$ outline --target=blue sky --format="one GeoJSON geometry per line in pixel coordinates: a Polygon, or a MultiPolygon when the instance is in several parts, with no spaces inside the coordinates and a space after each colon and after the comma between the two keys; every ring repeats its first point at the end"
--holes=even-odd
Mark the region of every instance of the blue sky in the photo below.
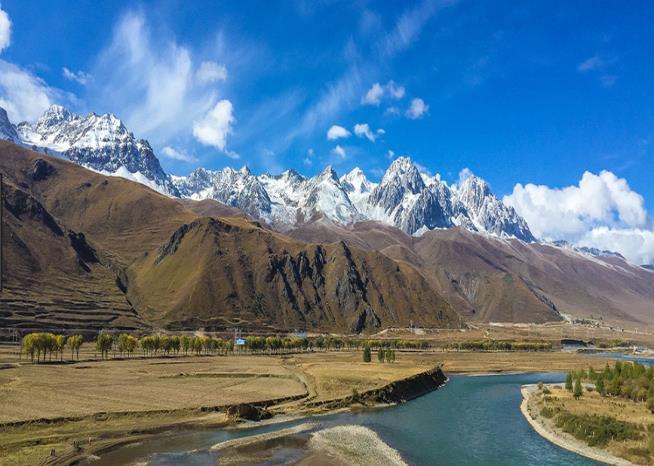
{"type": "Polygon", "coordinates": [[[651,218],[645,207],[654,204],[654,91],[654,28],[650,27],[654,9],[652,2],[544,2],[441,1],[395,2],[280,1],[276,2],[119,2],[2,0],[1,7],[11,22],[10,42],[0,49],[2,68],[25,74],[28,84],[0,82],[0,101],[14,105],[13,117],[34,118],[46,101],[62,103],[76,112],[115,112],[136,135],[149,139],[167,172],[183,175],[195,168],[249,165],[255,172],[279,172],[289,167],[311,176],[330,162],[342,174],[357,165],[377,180],[395,155],[409,155],[427,170],[455,183],[464,167],[487,179],[499,197],[505,196],[521,213],[531,205],[533,218],[555,221],[562,212],[540,212],[537,206],[557,199],[573,211],[570,224],[558,232],[544,224],[538,227],[542,236],[567,236],[576,241],[598,227],[651,231],[651,218]],[[335,124],[350,132],[349,137],[328,140],[327,132],[335,124]],[[595,176],[580,186],[586,171],[595,176]],[[605,203],[588,208],[578,206],[589,202],[605,203]]]}

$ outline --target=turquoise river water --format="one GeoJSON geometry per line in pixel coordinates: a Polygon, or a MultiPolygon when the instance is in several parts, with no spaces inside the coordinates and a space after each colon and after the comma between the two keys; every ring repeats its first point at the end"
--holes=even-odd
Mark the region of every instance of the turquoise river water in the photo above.
{"type": "MultiPolygon", "coordinates": [[[[219,458],[218,453],[208,451],[209,446],[225,440],[272,431],[311,421],[319,422],[321,428],[343,425],[362,425],[376,432],[384,442],[399,452],[406,463],[414,465],[517,465],[594,465],[598,463],[555,446],[537,434],[522,416],[519,407],[521,400],[520,385],[542,382],[562,382],[565,374],[539,373],[480,376],[453,376],[445,387],[407,403],[386,408],[356,413],[342,413],[235,431],[225,430],[197,431],[164,436],[108,453],[92,463],[97,466],[143,462],[158,466],[177,465],[215,465],[219,458]]],[[[279,451],[266,460],[265,464],[287,464],[301,458],[304,452],[299,448],[286,445],[276,447],[279,451]]]]}

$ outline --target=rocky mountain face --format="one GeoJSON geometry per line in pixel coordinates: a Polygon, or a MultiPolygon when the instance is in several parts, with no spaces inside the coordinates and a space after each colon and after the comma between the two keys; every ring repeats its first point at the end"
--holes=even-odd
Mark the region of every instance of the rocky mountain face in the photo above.
{"type": "Polygon", "coordinates": [[[370,221],[349,225],[320,223],[302,224],[286,233],[292,237],[312,243],[340,240],[353,247],[378,251],[394,259],[413,265],[458,312],[468,319],[489,322],[551,322],[570,316],[582,318],[601,317],[606,321],[654,324],[654,271],[630,263],[615,254],[593,255],[579,248],[562,245],[523,242],[514,239],[498,241],[492,236],[476,234],[460,227],[430,231],[418,237],[408,235],[397,228],[370,221]]]}
{"type": "Polygon", "coordinates": [[[24,121],[15,126],[9,122],[3,109],[0,109],[0,138],[20,143],[35,150],[60,156],[86,167],[105,174],[121,176],[145,184],[154,189],[169,195],[178,196],[177,188],[172,184],[170,176],[165,173],[152,148],[146,140],[136,138],[114,114],[99,115],[91,113],[84,117],[70,112],[61,106],[52,105],[33,126],[24,121]]]}
{"type": "Polygon", "coordinates": [[[15,126],[10,123],[5,112],[0,109],[0,137],[43,152],[55,154],[102,173],[121,176],[144,184],[164,194],[198,201],[212,199],[238,209],[283,231],[300,224],[323,219],[342,225],[348,225],[367,220],[374,220],[397,227],[410,235],[419,236],[431,230],[458,226],[499,237],[515,238],[528,242],[535,240],[524,219],[494,196],[486,182],[472,175],[458,186],[449,186],[438,178],[424,175],[409,158],[401,157],[394,160],[379,183],[372,183],[358,167],[340,178],[332,167],[328,167],[316,176],[307,178],[292,170],[276,175],[253,175],[246,166],[237,171],[228,167],[221,170],[197,169],[187,176],[171,176],[165,173],[148,142],[134,137],[113,114],[78,116],[59,106],[51,106],[33,126],[24,122],[15,126]]]}
{"type": "Polygon", "coordinates": [[[8,117],[7,113],[4,109],[0,107],[0,139],[9,140],[9,141],[19,143],[20,139],[15,127],[10,121],[8,117]]]}
{"type": "Polygon", "coordinates": [[[399,228],[409,234],[418,236],[433,229],[461,226],[469,230],[487,233],[495,236],[516,238],[528,242],[535,240],[526,223],[511,207],[505,205],[493,195],[487,183],[476,177],[470,177],[459,187],[451,187],[437,178],[421,174],[415,164],[405,156],[394,160],[379,184],[371,182],[359,167],[339,178],[332,167],[328,167],[315,177],[306,178],[291,169],[277,176],[267,174],[255,176],[246,168],[236,171],[230,168],[217,171],[197,170],[187,177],[172,177],[182,197],[198,200],[214,199],[241,210],[274,226],[289,227],[323,218],[338,224],[347,225],[366,220],[376,220],[399,228]]]}

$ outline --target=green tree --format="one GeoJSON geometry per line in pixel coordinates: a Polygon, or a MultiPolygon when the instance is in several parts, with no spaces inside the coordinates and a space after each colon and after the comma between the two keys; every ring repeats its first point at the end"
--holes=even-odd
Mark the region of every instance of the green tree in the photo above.
{"type": "Polygon", "coordinates": [[[385,351],[383,348],[379,348],[377,352],[378,361],[382,363],[385,361],[385,351]]]}
{"type": "Polygon", "coordinates": [[[96,340],[96,350],[101,353],[102,360],[108,358],[108,353],[112,346],[113,342],[113,336],[107,333],[100,333],[96,340]]]}
{"type": "Polygon", "coordinates": [[[63,335],[57,335],[55,338],[55,346],[56,350],[59,354],[60,358],[60,360],[63,360],[63,354],[65,346],[66,341],[66,337],[63,335]]]}
{"type": "Polygon", "coordinates": [[[573,377],[571,372],[569,372],[566,377],[565,385],[565,389],[569,391],[572,391],[573,389],[573,377]]]}
{"type": "Polygon", "coordinates": [[[574,386],[573,395],[575,399],[579,399],[582,395],[582,387],[581,382],[579,377],[575,381],[574,386]]]}
{"type": "Polygon", "coordinates": [[[606,389],[603,376],[600,376],[597,381],[596,384],[596,388],[598,392],[601,396],[605,396],[606,394],[606,389]]]}
{"type": "Polygon", "coordinates": [[[363,350],[363,362],[369,363],[370,361],[371,363],[371,351],[369,346],[367,345],[366,345],[363,350]]]}

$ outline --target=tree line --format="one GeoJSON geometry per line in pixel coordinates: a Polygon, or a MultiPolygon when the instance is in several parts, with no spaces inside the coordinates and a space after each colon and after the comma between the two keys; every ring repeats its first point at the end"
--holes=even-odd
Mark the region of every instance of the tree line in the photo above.
{"type": "Polygon", "coordinates": [[[628,362],[616,361],[612,368],[608,363],[603,370],[597,371],[592,368],[570,372],[566,379],[566,388],[573,391],[577,396],[576,387],[582,381],[588,381],[595,384],[595,388],[601,396],[609,396],[620,397],[639,402],[645,401],[649,410],[654,413],[654,367],[650,365],[646,366],[637,362],[628,362]]]}
{"type": "MultiPolygon", "coordinates": [[[[234,340],[210,336],[154,334],[139,336],[124,333],[116,334],[101,332],[93,341],[96,353],[104,360],[111,356],[130,357],[139,352],[144,356],[191,354],[200,355],[223,354],[237,350],[243,352],[277,354],[299,351],[320,351],[359,350],[366,347],[378,352],[378,359],[382,354],[385,361],[393,361],[396,349],[407,349],[424,350],[431,346],[429,341],[422,340],[341,338],[332,336],[321,336],[310,338],[294,336],[248,336],[243,339],[244,345],[235,345],[234,340]]],[[[29,355],[32,361],[41,362],[56,356],[63,361],[64,349],[69,348],[71,352],[71,359],[79,358],[79,349],[85,341],[81,335],[64,336],[46,332],[38,332],[25,335],[22,340],[21,354],[29,355]]]]}
{"type": "Polygon", "coordinates": [[[79,360],[79,350],[84,341],[82,335],[72,335],[67,337],[63,335],[58,335],[48,332],[31,333],[23,337],[21,347],[21,354],[29,355],[33,363],[36,355],[37,362],[45,361],[48,357],[52,360],[53,355],[63,361],[64,350],[67,347],[71,350],[71,360],[76,356],[79,360]]]}
{"type": "Polygon", "coordinates": [[[522,341],[500,340],[494,340],[471,340],[451,343],[448,347],[451,349],[469,351],[544,351],[552,349],[552,342],[534,341],[522,341]]]}

